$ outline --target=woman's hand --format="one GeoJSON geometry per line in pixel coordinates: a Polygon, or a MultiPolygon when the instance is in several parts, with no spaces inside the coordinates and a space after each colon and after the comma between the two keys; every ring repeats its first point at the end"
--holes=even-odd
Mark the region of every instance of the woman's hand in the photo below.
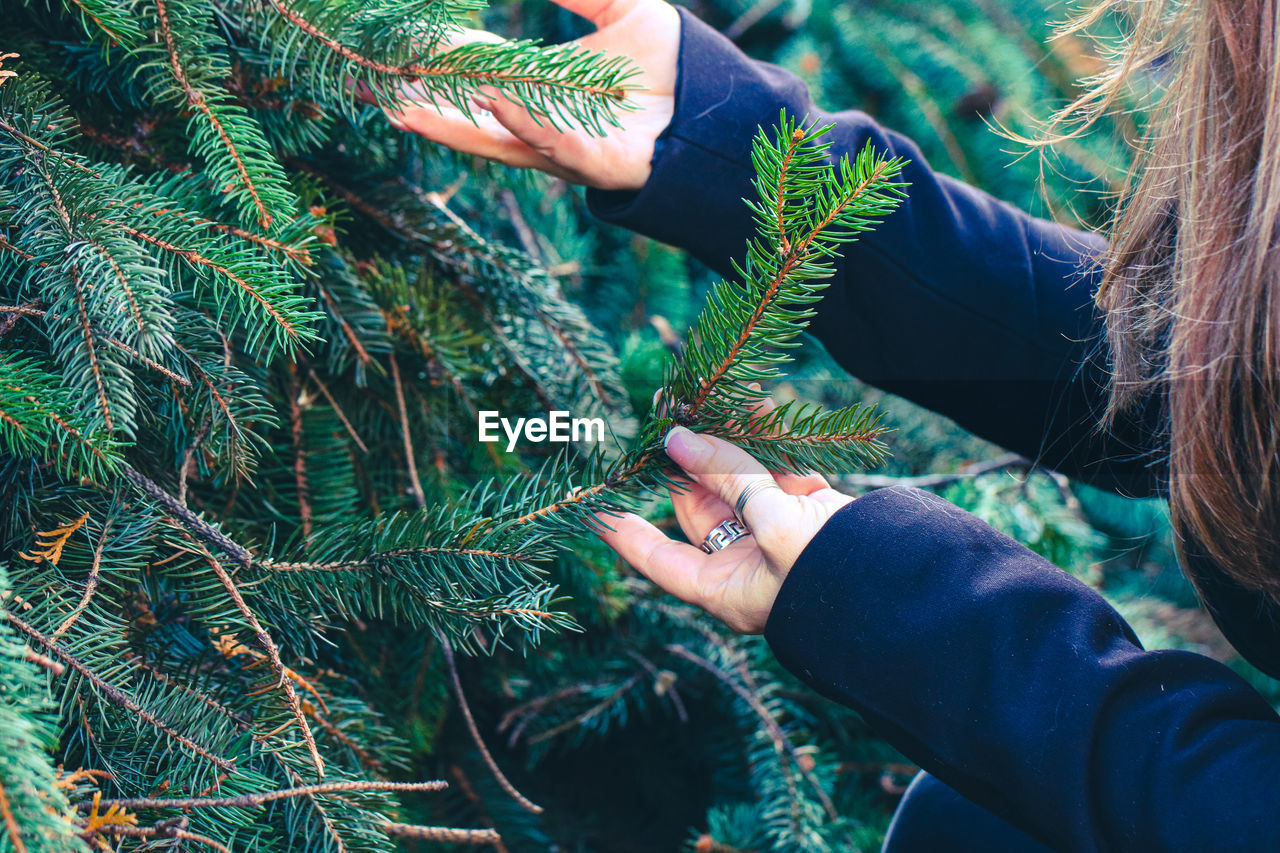
{"type": "MultiPolygon", "coordinates": [[[[411,85],[404,88],[405,100],[387,115],[398,128],[414,132],[453,149],[518,167],[539,169],[569,181],[603,189],[636,190],[647,181],[656,140],[672,119],[681,23],[675,8],[662,0],[555,0],[559,5],[590,20],[598,29],[576,42],[585,49],[628,58],[640,72],[631,82],[641,89],[628,95],[632,109],[617,114],[621,127],[610,127],[602,138],[582,129],[556,130],[543,118],[541,125],[523,107],[489,88],[476,103],[479,111],[474,122],[453,106],[431,102],[411,85]]],[[[478,40],[498,40],[495,35],[471,30],[456,43],[478,40]]]]}
{"type": "Polygon", "coordinates": [[[731,443],[676,427],[666,435],[666,453],[687,473],[692,482],[687,490],[671,492],[677,519],[690,542],[701,543],[715,526],[734,517],[733,508],[746,487],[757,484],[743,509],[743,519],[751,534],[714,553],[707,554],[697,545],[672,540],[653,525],[635,514],[600,519],[614,529],[602,532],[602,539],[635,568],[676,597],[701,607],[740,633],[762,633],[784,578],[803,550],[828,519],[853,498],[835,491],[820,474],[798,475],[771,473],[747,453],[731,443]]]}

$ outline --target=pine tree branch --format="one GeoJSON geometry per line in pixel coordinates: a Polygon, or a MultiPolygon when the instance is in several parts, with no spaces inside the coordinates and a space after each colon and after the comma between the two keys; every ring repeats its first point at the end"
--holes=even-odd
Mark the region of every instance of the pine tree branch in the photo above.
{"type": "Polygon", "coordinates": [[[283,0],[267,0],[284,19],[311,38],[357,66],[376,72],[409,80],[442,77],[466,79],[481,83],[509,85],[520,84],[561,90],[578,94],[596,96],[618,102],[624,100],[630,88],[624,85],[605,86],[576,84],[570,81],[526,74],[522,75],[496,70],[480,71],[444,61],[464,51],[456,49],[437,57],[433,65],[413,62],[397,65],[383,62],[364,56],[326,33],[306,19],[283,0]]]}
{"type": "Polygon", "coordinates": [[[178,743],[190,752],[206,760],[227,772],[235,772],[236,766],[234,762],[216,755],[145,709],[129,694],[108,682],[64,648],[12,613],[2,612],[3,617],[18,630],[36,642],[48,652],[75,671],[92,684],[96,691],[113,703],[129,711],[140,719],[178,743]]]}
{"type": "Polygon", "coordinates": [[[518,791],[503,773],[484,742],[463,691],[451,646],[444,637],[440,637],[441,648],[459,706],[468,730],[485,763],[501,788],[510,797],[524,810],[535,815],[542,814],[544,809],[531,801],[518,791]]]}
{"type": "Polygon", "coordinates": [[[363,364],[368,365],[374,361],[363,343],[359,339],[348,321],[339,310],[336,302],[323,283],[317,282],[318,291],[333,315],[338,321],[343,331],[344,335],[351,344],[363,364]]]}
{"type": "Polygon", "coordinates": [[[878,161],[873,172],[858,184],[835,205],[794,244],[788,245],[787,226],[782,217],[783,195],[785,191],[785,167],[804,138],[803,130],[797,129],[789,144],[782,174],[777,187],[780,236],[779,250],[784,259],[767,284],[755,308],[726,354],[709,376],[703,378],[699,388],[689,406],[688,414],[690,418],[696,415],[720,381],[738,361],[741,352],[761,321],[778,297],[783,284],[812,257],[812,250],[818,237],[865,193],[880,185],[893,170],[892,161],[878,161]]]}
{"type": "Polygon", "coordinates": [[[839,814],[826,791],[808,768],[795,746],[758,697],[735,680],[709,660],[678,644],[667,644],[666,650],[689,661],[712,675],[728,687],[753,710],[762,722],[781,753],[786,754],[817,795],[830,820],[839,820],[839,814]]]}
{"type": "Polygon", "coordinates": [[[193,266],[207,268],[227,278],[262,307],[292,342],[301,342],[301,336],[296,326],[285,317],[281,311],[248,282],[228,268],[192,249],[186,249],[122,223],[107,221],[107,224],[114,224],[126,233],[163,251],[175,255],[193,266]]]}
{"type": "Polygon", "coordinates": [[[381,826],[389,836],[427,842],[459,844],[476,846],[501,843],[501,837],[494,829],[467,829],[447,827],[411,825],[393,822],[386,822],[381,826]]]}
{"type": "MultiPolygon", "coordinates": [[[[442,779],[419,782],[396,782],[377,780],[353,780],[301,786],[273,791],[252,793],[229,797],[101,799],[100,804],[104,806],[116,806],[134,811],[153,810],[216,808],[236,808],[240,809],[257,808],[278,800],[348,792],[440,792],[448,786],[442,779]]],[[[90,808],[91,802],[83,801],[75,804],[76,808],[82,811],[90,808]]]]}
{"type": "MultiPolygon", "coordinates": [[[[170,370],[113,337],[103,335],[101,340],[183,387],[191,387],[190,380],[170,370]]],[[[20,306],[0,305],[0,314],[15,318],[24,317],[35,319],[49,317],[57,318],[57,316],[39,308],[37,301],[20,306]]],[[[6,320],[0,320],[0,338],[9,327],[4,324],[6,320]]],[[[4,241],[0,241],[0,248],[5,248],[4,241]]]]}
{"type": "Polygon", "coordinates": [[[966,466],[954,472],[907,476],[878,475],[874,474],[846,475],[839,479],[840,486],[851,488],[884,488],[898,486],[932,489],[943,487],[959,481],[1006,469],[1021,470],[1035,468],[1034,463],[1019,454],[1008,453],[966,466]]]}
{"type": "Polygon", "coordinates": [[[123,475],[146,495],[156,501],[164,512],[180,524],[189,532],[246,566],[253,562],[253,553],[237,543],[225,534],[200,518],[175,497],[169,494],[148,478],[127,464],[122,464],[121,468],[123,475]]]}
{"type": "Polygon", "coordinates": [[[266,228],[270,226],[273,218],[260,196],[256,185],[249,174],[243,158],[227,131],[208,104],[203,93],[191,85],[184,69],[170,24],[165,0],[155,0],[161,35],[168,54],[170,67],[189,104],[202,114],[207,122],[212,126],[228,153],[243,184],[257,209],[260,226],[266,228]]]}

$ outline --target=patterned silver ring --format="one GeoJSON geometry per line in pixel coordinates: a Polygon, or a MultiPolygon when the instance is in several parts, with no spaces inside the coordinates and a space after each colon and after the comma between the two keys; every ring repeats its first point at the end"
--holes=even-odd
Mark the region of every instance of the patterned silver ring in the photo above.
{"type": "Polygon", "coordinates": [[[771,488],[776,490],[781,488],[773,478],[754,480],[746,486],[740,494],[734,506],[734,513],[740,522],[746,524],[744,514],[748,501],[758,493],[771,488]]]}
{"type": "Polygon", "coordinates": [[[750,535],[749,531],[736,520],[730,519],[722,522],[709,532],[700,547],[709,554],[722,550],[740,539],[750,535]]]}

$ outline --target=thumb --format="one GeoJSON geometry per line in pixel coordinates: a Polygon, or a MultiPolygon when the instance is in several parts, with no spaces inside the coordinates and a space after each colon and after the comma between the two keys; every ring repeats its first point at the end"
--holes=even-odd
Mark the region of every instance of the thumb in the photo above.
{"type": "Polygon", "coordinates": [[[793,498],[783,491],[771,473],[749,454],[733,444],[711,436],[699,435],[683,427],[675,427],[669,431],[664,441],[667,454],[694,480],[715,494],[736,511],[744,492],[750,491],[740,513],[744,522],[756,537],[758,543],[767,550],[774,534],[787,528],[798,509],[793,498]]]}

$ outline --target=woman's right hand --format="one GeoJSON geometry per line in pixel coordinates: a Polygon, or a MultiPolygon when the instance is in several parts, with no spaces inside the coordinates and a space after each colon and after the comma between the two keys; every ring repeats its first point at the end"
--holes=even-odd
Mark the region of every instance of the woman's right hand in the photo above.
{"type": "MultiPolygon", "coordinates": [[[[646,183],[657,138],[672,120],[681,22],[675,8],[663,0],[555,0],[559,5],[590,20],[598,30],[575,42],[584,49],[627,58],[640,72],[630,82],[640,88],[628,95],[632,110],[618,112],[619,127],[609,127],[603,137],[578,128],[555,130],[544,118],[540,125],[523,107],[489,88],[477,100],[476,122],[451,105],[431,103],[415,95],[412,85],[405,87],[405,101],[388,114],[393,124],[461,152],[495,160],[511,166],[538,169],[567,180],[601,189],[637,190],[646,183]]],[[[482,31],[470,31],[455,43],[498,38],[482,31]]]]}

